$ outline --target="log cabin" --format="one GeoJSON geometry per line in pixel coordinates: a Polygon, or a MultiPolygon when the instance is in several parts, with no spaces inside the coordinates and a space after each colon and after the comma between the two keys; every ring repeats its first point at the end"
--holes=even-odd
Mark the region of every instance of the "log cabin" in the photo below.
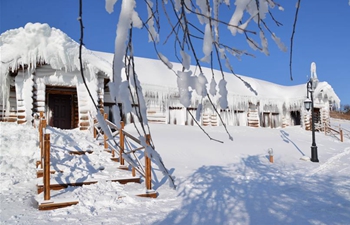
{"type": "MultiPolygon", "coordinates": [[[[84,46],[82,53],[84,75],[90,94],[85,86],[81,75],[79,63],[79,44],[58,29],[52,28],[47,24],[34,23],[28,23],[24,27],[7,31],[0,35],[1,65],[0,120],[21,124],[30,123],[41,111],[49,121],[49,125],[63,129],[69,129],[78,128],[85,131],[90,128],[92,124],[91,116],[96,112],[93,102],[113,120],[111,108],[116,102],[112,100],[108,84],[112,78],[113,54],[88,50],[84,46]]],[[[309,129],[311,112],[304,110],[304,101],[307,97],[306,84],[287,86],[278,85],[265,81],[244,76],[224,73],[227,91],[227,108],[220,108],[220,94],[208,94],[210,98],[203,98],[191,90],[192,97],[190,107],[184,107],[180,102],[180,96],[175,71],[181,71],[183,66],[179,63],[174,63],[171,71],[160,60],[135,57],[136,72],[142,85],[143,93],[147,107],[147,116],[149,123],[158,123],[184,125],[194,125],[198,123],[204,126],[219,126],[224,123],[231,126],[272,127],[299,126],[309,129]],[[199,119],[194,118],[197,112],[201,115],[199,119]],[[197,107],[201,103],[201,110],[197,107]]],[[[339,107],[340,101],[333,89],[326,81],[320,82],[316,74],[316,65],[312,64],[311,77],[317,85],[314,91],[315,101],[314,112],[317,116],[317,123],[323,123],[329,121],[330,107],[339,107]]],[[[221,71],[214,70],[213,80],[211,68],[204,68],[203,72],[207,80],[218,81],[222,79],[221,71]]],[[[129,115],[122,115],[126,123],[134,122],[129,115]]],[[[196,74],[196,67],[192,66],[189,70],[196,74]]],[[[207,85],[209,89],[213,83],[207,85]]]]}

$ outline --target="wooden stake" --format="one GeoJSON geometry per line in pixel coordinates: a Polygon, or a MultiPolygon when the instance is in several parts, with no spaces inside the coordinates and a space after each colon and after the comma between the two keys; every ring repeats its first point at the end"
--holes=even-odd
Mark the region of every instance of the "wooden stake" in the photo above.
{"type": "Polygon", "coordinates": [[[95,121],[94,119],[93,130],[93,136],[95,140],[97,136],[97,130],[95,126],[96,119],[95,121]]]}
{"type": "Polygon", "coordinates": [[[340,127],[339,131],[340,137],[340,141],[343,142],[343,131],[340,127]]]}
{"type": "Polygon", "coordinates": [[[132,176],[135,177],[136,175],[136,170],[133,166],[132,168],[132,176]]]}
{"type": "Polygon", "coordinates": [[[273,155],[270,155],[269,158],[270,163],[273,163],[274,162],[273,155]]]}
{"type": "Polygon", "coordinates": [[[46,128],[46,119],[40,119],[39,126],[39,140],[40,156],[40,167],[42,170],[43,166],[44,149],[44,145],[43,142],[44,144],[43,133],[43,129],[46,128]]]}
{"type": "Polygon", "coordinates": [[[119,152],[120,165],[124,165],[124,160],[122,155],[124,151],[124,135],[123,131],[124,127],[124,123],[122,120],[120,123],[121,127],[119,131],[120,145],[120,154],[119,152]]]}
{"type": "MultiPolygon", "coordinates": [[[[40,168],[42,169],[43,167],[42,163],[43,155],[43,135],[42,130],[43,132],[42,125],[42,121],[40,117],[38,129],[39,137],[39,141],[40,157],[40,161],[36,164],[40,164],[40,168]]],[[[41,111],[40,113],[42,113],[41,111]]]]}
{"type": "MultiPolygon", "coordinates": [[[[108,138],[106,132],[104,132],[104,148],[105,150],[108,149],[109,145],[108,147],[107,138],[108,138]]],[[[104,114],[104,119],[107,120],[108,116],[107,114],[104,114]]],[[[112,156],[113,154],[113,149],[112,151],[112,156]]]]}
{"type": "Polygon", "coordinates": [[[50,134],[44,134],[44,173],[43,177],[44,189],[44,200],[50,200],[50,134]]]}
{"type": "MultiPolygon", "coordinates": [[[[151,160],[147,155],[145,151],[145,168],[146,166],[145,171],[146,179],[145,184],[146,182],[146,188],[147,190],[151,190],[152,189],[151,184],[151,160]]],[[[151,138],[149,134],[146,135],[146,141],[148,147],[150,144],[150,140],[151,138]]]]}

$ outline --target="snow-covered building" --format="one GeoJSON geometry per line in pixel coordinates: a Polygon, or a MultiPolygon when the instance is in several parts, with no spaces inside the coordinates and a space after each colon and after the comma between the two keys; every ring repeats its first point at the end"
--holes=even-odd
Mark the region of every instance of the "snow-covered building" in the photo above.
{"type": "MultiPolygon", "coordinates": [[[[79,55],[79,44],[58,29],[52,28],[46,24],[28,23],[25,27],[6,31],[0,37],[1,67],[0,120],[21,123],[30,123],[37,112],[44,112],[51,126],[67,129],[74,128],[87,129],[91,126],[90,113],[95,114],[96,110],[93,101],[108,114],[114,102],[111,97],[108,84],[112,77],[113,54],[93,51],[83,48],[82,53],[84,75],[90,94],[85,86],[80,72],[79,55]]],[[[196,114],[198,111],[201,115],[198,124],[216,126],[224,123],[235,126],[272,127],[279,127],[293,125],[301,125],[308,128],[310,113],[304,110],[303,102],[306,98],[306,84],[291,86],[283,86],[253,78],[225,73],[228,103],[227,108],[221,108],[219,102],[220,94],[211,95],[213,90],[209,91],[208,97],[202,98],[192,91],[191,106],[184,108],[180,102],[180,96],[177,84],[178,78],[174,72],[182,70],[182,64],[174,63],[171,71],[159,60],[140,58],[135,57],[135,69],[142,86],[147,108],[148,122],[188,125],[194,125],[196,114]],[[202,110],[198,110],[198,103],[201,103],[202,110]],[[222,120],[218,117],[217,113],[221,116],[222,120]]],[[[319,122],[326,122],[329,118],[330,104],[340,106],[340,101],[331,86],[326,82],[319,82],[316,75],[316,68],[313,64],[311,71],[312,77],[318,84],[314,92],[315,100],[314,110],[319,116],[319,122]]],[[[203,73],[208,80],[212,79],[212,71],[208,68],[203,68],[203,73]]],[[[214,71],[214,78],[217,82],[222,79],[221,71],[214,71]]],[[[217,85],[210,83],[208,89],[217,89],[217,85]]],[[[192,73],[198,75],[195,67],[190,67],[192,73]]],[[[125,121],[130,123],[130,116],[124,116],[125,121]]]]}

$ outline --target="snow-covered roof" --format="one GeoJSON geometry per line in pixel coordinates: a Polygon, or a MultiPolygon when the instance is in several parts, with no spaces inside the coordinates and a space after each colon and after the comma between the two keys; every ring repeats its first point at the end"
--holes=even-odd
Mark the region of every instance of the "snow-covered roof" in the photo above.
{"type": "MultiPolygon", "coordinates": [[[[73,71],[80,70],[79,57],[79,44],[65,34],[65,33],[58,29],[51,27],[47,24],[35,23],[28,23],[23,27],[9,30],[1,34],[0,39],[1,65],[1,75],[3,76],[8,70],[10,67],[14,72],[19,66],[27,65],[31,68],[35,68],[37,63],[45,63],[50,65],[53,69],[69,71],[73,71]]],[[[112,69],[109,63],[97,57],[89,50],[83,47],[82,52],[83,64],[95,67],[98,70],[103,71],[109,75],[112,73],[112,69]]]]}
{"type": "MultiPolygon", "coordinates": [[[[234,74],[224,72],[224,76],[227,83],[228,97],[229,105],[234,108],[240,107],[234,104],[240,104],[243,102],[250,102],[255,103],[260,102],[260,106],[269,105],[277,105],[282,107],[283,103],[287,107],[293,108],[294,106],[300,107],[306,96],[306,84],[303,84],[291,86],[285,86],[276,84],[258,79],[240,75],[232,75],[234,74]]],[[[174,72],[168,69],[166,65],[160,60],[135,57],[135,68],[139,78],[143,86],[143,90],[149,92],[153,91],[158,93],[158,96],[167,93],[178,93],[177,82],[177,77],[174,72]]],[[[340,101],[333,89],[327,82],[319,82],[315,92],[315,96],[320,96],[325,97],[327,94],[327,99],[335,103],[335,105],[340,105],[340,101]]],[[[112,64],[113,60],[113,53],[100,52],[94,51],[94,54],[112,64]]],[[[212,72],[210,68],[202,68],[209,83],[212,76],[212,72]]],[[[173,63],[172,62],[174,71],[182,71],[182,64],[178,63],[173,63]]],[[[221,71],[214,70],[214,76],[216,81],[219,81],[222,77],[221,71]]],[[[189,70],[196,71],[196,69],[193,65],[189,70]]],[[[197,69],[196,76],[199,72],[197,69]]]]}
{"type": "MultiPolygon", "coordinates": [[[[73,40],[60,30],[55,28],[51,28],[48,24],[32,23],[27,23],[25,27],[6,31],[0,37],[1,67],[1,76],[2,86],[6,83],[6,77],[10,68],[15,71],[20,65],[26,65],[34,69],[37,63],[45,63],[50,65],[54,69],[68,71],[77,71],[80,69],[79,62],[79,44],[73,40]]],[[[224,73],[224,77],[227,82],[228,98],[228,103],[230,108],[240,108],[237,104],[248,103],[260,103],[260,107],[267,105],[272,105],[290,107],[300,107],[301,103],[306,97],[306,85],[284,86],[253,78],[229,73],[224,73]]],[[[173,63],[173,71],[169,69],[159,60],[135,57],[135,68],[142,85],[144,92],[155,92],[159,96],[167,96],[178,93],[177,82],[177,77],[174,71],[182,71],[182,64],[178,63],[173,63]]],[[[112,77],[112,71],[113,53],[91,51],[83,47],[82,55],[84,66],[92,67],[96,73],[100,71],[104,72],[107,76],[112,77]]],[[[315,96],[329,100],[340,106],[340,100],[330,85],[326,82],[319,82],[317,89],[315,91],[315,96]]],[[[203,68],[203,72],[210,84],[212,77],[212,72],[210,68],[203,68]]],[[[219,70],[214,70],[215,81],[217,82],[222,79],[222,74],[219,70]]],[[[190,69],[196,76],[200,73],[193,65],[190,69]]],[[[216,100],[219,96],[217,95],[212,97],[216,100]]]]}

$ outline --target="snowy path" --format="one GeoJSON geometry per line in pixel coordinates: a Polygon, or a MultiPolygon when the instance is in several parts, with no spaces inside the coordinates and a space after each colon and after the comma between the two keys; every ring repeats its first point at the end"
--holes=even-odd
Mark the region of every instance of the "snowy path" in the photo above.
{"type": "Polygon", "coordinates": [[[349,173],[350,169],[350,166],[343,165],[343,163],[341,162],[348,161],[350,162],[350,147],[349,147],[345,149],[344,152],[339,153],[329,159],[324,163],[317,168],[311,171],[308,175],[309,176],[319,173],[327,169],[330,169],[331,166],[333,171],[334,170],[339,172],[348,171],[349,173]]]}

